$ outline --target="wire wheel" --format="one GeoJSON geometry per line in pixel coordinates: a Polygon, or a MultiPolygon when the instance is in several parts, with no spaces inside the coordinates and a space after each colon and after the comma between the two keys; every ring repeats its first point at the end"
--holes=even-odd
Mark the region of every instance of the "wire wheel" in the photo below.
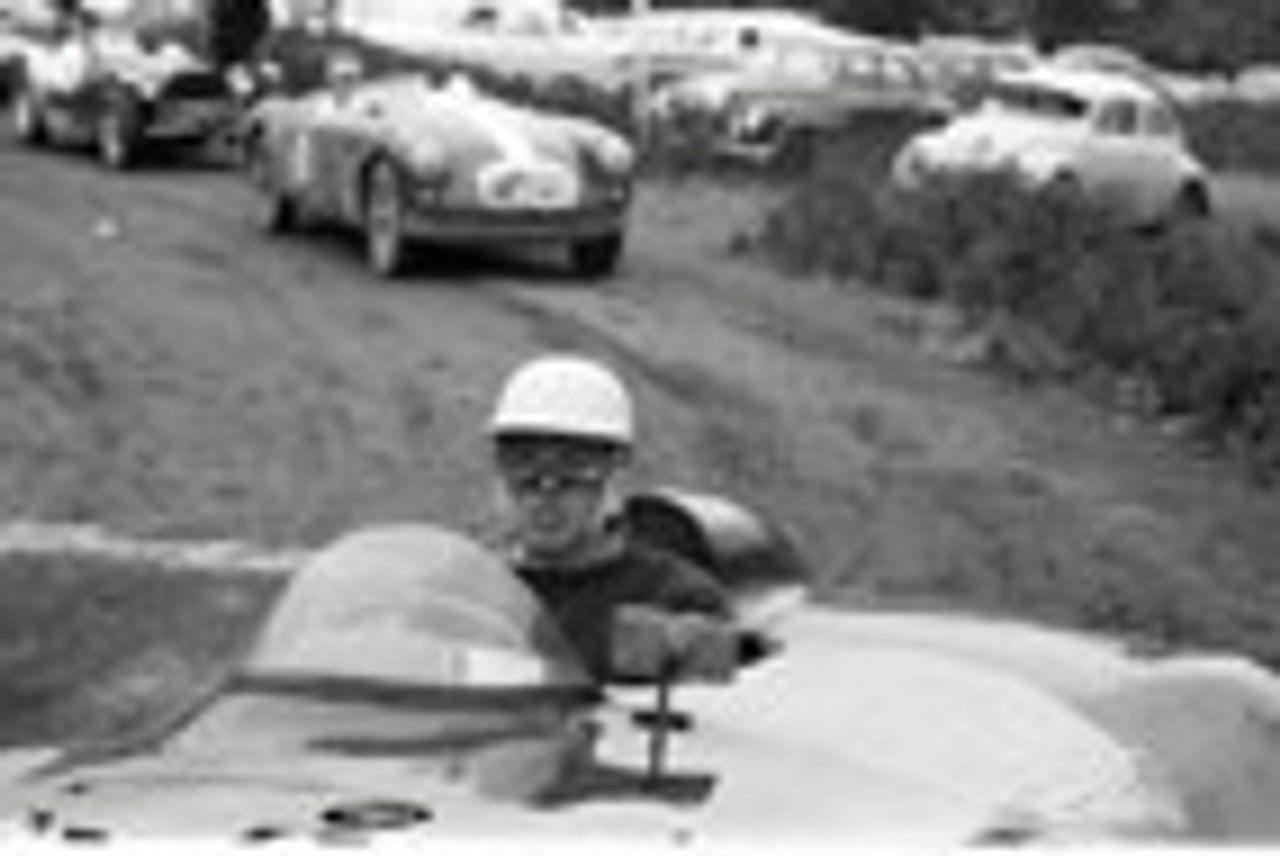
{"type": "Polygon", "coordinates": [[[138,125],[134,105],[127,98],[118,98],[107,104],[99,117],[97,125],[97,142],[99,157],[104,164],[113,169],[120,170],[128,169],[135,161],[138,144],[138,125]]]}
{"type": "Polygon", "coordinates": [[[399,172],[391,162],[383,160],[374,165],[367,179],[365,201],[365,229],[367,261],[371,269],[382,278],[393,278],[403,273],[407,263],[409,251],[409,240],[406,234],[406,209],[405,190],[399,172]]]}
{"type": "Polygon", "coordinates": [[[10,111],[13,130],[18,139],[27,144],[36,145],[46,141],[46,133],[35,94],[29,88],[23,87],[13,95],[10,111]]]}
{"type": "Polygon", "coordinates": [[[605,235],[572,243],[570,248],[571,264],[575,274],[582,278],[593,279],[610,275],[616,270],[624,247],[624,238],[619,232],[605,235]]]}
{"type": "Polygon", "coordinates": [[[281,234],[291,231],[297,226],[297,214],[296,207],[275,171],[267,144],[258,139],[249,148],[246,158],[246,170],[251,183],[257,190],[261,203],[260,219],[263,227],[268,233],[281,234]]]}

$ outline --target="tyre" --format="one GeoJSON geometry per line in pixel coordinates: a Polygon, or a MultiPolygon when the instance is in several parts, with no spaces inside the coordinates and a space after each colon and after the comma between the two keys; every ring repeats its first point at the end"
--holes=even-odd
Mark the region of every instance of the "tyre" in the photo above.
{"type": "Polygon", "coordinates": [[[37,96],[28,86],[19,86],[12,97],[10,108],[11,120],[15,136],[24,143],[32,146],[45,144],[49,139],[37,96]]]}
{"type": "Polygon", "coordinates": [[[131,95],[119,94],[106,101],[96,123],[96,140],[98,155],[103,164],[115,170],[125,170],[135,165],[141,144],[141,126],[138,106],[131,95]]]}
{"type": "Polygon", "coordinates": [[[406,233],[406,191],[398,169],[389,160],[379,160],[369,171],[365,186],[364,224],[366,257],[371,270],[381,277],[391,279],[403,274],[407,266],[410,249],[410,240],[406,233]]]}
{"type": "Polygon", "coordinates": [[[260,207],[259,219],[264,230],[271,234],[283,234],[294,230],[298,224],[298,215],[296,205],[280,181],[272,164],[270,153],[265,142],[257,140],[249,144],[244,155],[246,172],[258,195],[260,207]]]}
{"type": "Polygon", "coordinates": [[[815,155],[818,145],[817,132],[810,128],[780,126],[775,132],[776,140],[772,157],[772,165],[774,169],[786,175],[798,175],[811,167],[815,159],[815,155]]]}
{"type": "Polygon", "coordinates": [[[1042,190],[1045,196],[1052,201],[1062,204],[1071,205],[1079,204],[1083,197],[1083,191],[1079,180],[1075,174],[1065,171],[1058,171],[1043,186],[1042,190]]]}
{"type": "Polygon", "coordinates": [[[624,247],[624,239],[620,233],[611,233],[606,235],[576,242],[571,245],[570,250],[571,263],[574,273],[581,278],[594,279],[608,276],[616,270],[624,247]]]}
{"type": "Polygon", "coordinates": [[[1213,207],[1210,193],[1205,185],[1199,182],[1192,182],[1185,185],[1179,190],[1172,203],[1170,217],[1173,222],[1192,222],[1206,219],[1211,216],[1213,207]]]}

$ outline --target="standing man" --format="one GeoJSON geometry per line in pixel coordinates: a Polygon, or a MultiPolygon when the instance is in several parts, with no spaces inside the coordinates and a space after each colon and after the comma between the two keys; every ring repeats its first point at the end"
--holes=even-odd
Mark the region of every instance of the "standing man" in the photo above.
{"type": "Polygon", "coordinates": [[[517,573],[539,596],[589,670],[601,682],[682,678],[727,679],[737,664],[738,639],[726,590],[708,573],[680,557],[639,541],[629,532],[623,514],[626,479],[635,444],[635,418],[630,395],[616,374],[602,363],[577,355],[559,354],[536,358],[514,371],[496,401],[489,425],[510,556],[517,573]]]}

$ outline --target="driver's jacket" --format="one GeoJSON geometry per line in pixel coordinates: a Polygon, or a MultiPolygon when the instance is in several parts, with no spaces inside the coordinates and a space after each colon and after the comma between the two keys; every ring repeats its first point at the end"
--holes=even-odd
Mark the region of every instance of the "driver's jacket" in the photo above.
{"type": "Polygon", "coordinates": [[[517,566],[516,571],[540,599],[591,674],[598,680],[607,681],[619,678],[612,667],[612,643],[617,610],[623,606],[647,606],[678,613],[692,612],[727,619],[731,617],[732,609],[728,593],[717,580],[694,564],[675,554],[635,539],[627,539],[620,551],[597,563],[570,569],[517,566]]]}

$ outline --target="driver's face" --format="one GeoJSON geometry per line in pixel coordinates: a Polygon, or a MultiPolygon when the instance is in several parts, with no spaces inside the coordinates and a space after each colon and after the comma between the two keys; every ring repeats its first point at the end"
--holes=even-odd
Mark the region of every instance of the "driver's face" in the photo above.
{"type": "Polygon", "coordinates": [[[524,549],[534,556],[567,556],[593,542],[603,523],[610,489],[622,463],[622,456],[617,449],[596,444],[555,438],[522,438],[518,441],[502,440],[497,448],[497,463],[503,486],[510,500],[512,533],[524,549]]]}

